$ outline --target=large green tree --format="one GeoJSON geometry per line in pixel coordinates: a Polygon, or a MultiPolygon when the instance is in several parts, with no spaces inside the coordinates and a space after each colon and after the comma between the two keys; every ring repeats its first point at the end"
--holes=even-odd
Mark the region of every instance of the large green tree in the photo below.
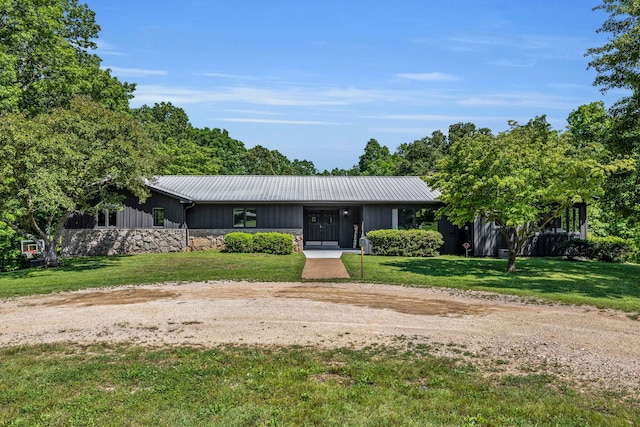
{"type": "Polygon", "coordinates": [[[478,133],[491,134],[490,130],[486,128],[482,128],[478,129],[475,124],[467,122],[460,122],[449,126],[448,136],[439,130],[434,131],[431,135],[415,141],[411,143],[406,143],[402,144],[398,147],[394,156],[396,160],[395,175],[425,176],[436,170],[437,163],[440,159],[448,154],[449,148],[454,142],[463,137],[472,136],[478,133]]]}
{"type": "Polygon", "coordinates": [[[196,142],[196,130],[191,124],[187,115],[184,110],[169,103],[157,103],[152,107],[145,105],[132,111],[134,116],[142,123],[145,129],[167,156],[168,162],[158,173],[172,175],[216,175],[220,173],[222,161],[218,158],[218,152],[215,147],[200,145],[196,142]]]}
{"type": "MultiPolygon", "coordinates": [[[[608,42],[602,46],[589,49],[586,54],[591,57],[589,66],[598,72],[593,84],[605,92],[615,89],[622,89],[624,94],[609,111],[611,117],[604,139],[607,148],[613,157],[634,159],[636,165],[640,165],[640,3],[636,0],[603,0],[602,4],[594,8],[608,13],[608,17],[597,32],[609,34],[608,42]]],[[[640,245],[640,168],[625,168],[612,175],[605,184],[606,191],[601,204],[603,211],[609,218],[609,232],[622,237],[635,239],[640,245]]]]}
{"type": "Polygon", "coordinates": [[[0,0],[0,111],[25,111],[32,115],[47,111],[51,108],[68,105],[74,96],[86,95],[112,109],[127,110],[129,97],[135,86],[120,82],[107,71],[100,68],[100,58],[89,51],[96,48],[95,39],[100,28],[95,21],[95,14],[85,5],[79,5],[77,0],[0,0]]]}
{"type": "Polygon", "coordinates": [[[270,150],[265,147],[260,145],[257,145],[249,149],[248,149],[242,159],[246,174],[253,175],[291,175],[291,163],[288,158],[277,150],[270,150]]]}
{"type": "Polygon", "coordinates": [[[216,154],[220,162],[220,169],[219,173],[222,175],[237,175],[246,173],[243,163],[243,158],[247,150],[242,142],[231,137],[226,129],[210,128],[206,127],[201,129],[195,128],[195,141],[199,146],[211,148],[216,150],[216,154]]]}
{"type": "Polygon", "coordinates": [[[397,157],[391,154],[388,147],[380,144],[377,140],[372,138],[367,143],[364,149],[364,153],[360,156],[358,166],[361,175],[383,176],[394,175],[396,167],[397,157]]]}
{"type": "Polygon", "coordinates": [[[73,212],[93,214],[103,209],[112,209],[120,205],[123,191],[128,190],[143,200],[147,194],[145,179],[151,179],[157,169],[159,159],[155,145],[138,122],[127,113],[112,111],[86,98],[72,100],[69,108],[57,108],[30,118],[24,113],[11,113],[0,117],[0,219],[22,235],[45,243],[41,249],[46,266],[58,266],[59,262],[56,252],[65,223],[73,212]]]}
{"type": "Polygon", "coordinates": [[[478,217],[495,224],[507,242],[509,254],[507,271],[514,272],[517,256],[526,241],[556,218],[569,207],[578,202],[589,202],[593,197],[601,194],[601,187],[610,166],[601,163],[595,154],[602,146],[594,142],[576,149],[568,139],[551,129],[544,116],[533,119],[523,126],[515,122],[510,122],[510,129],[495,136],[485,133],[476,133],[457,139],[450,148],[450,153],[438,163],[438,171],[428,178],[430,184],[441,191],[441,199],[444,204],[440,211],[456,224],[462,226],[478,217]]]}

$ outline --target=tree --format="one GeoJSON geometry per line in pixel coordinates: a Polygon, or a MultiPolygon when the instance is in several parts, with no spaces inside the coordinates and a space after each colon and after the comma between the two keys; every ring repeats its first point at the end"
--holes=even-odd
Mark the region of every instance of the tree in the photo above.
{"type": "MultiPolygon", "coordinates": [[[[588,67],[595,69],[597,73],[594,83],[604,93],[613,89],[622,89],[627,93],[610,110],[610,124],[605,140],[606,146],[613,157],[634,159],[636,166],[640,161],[640,2],[633,0],[605,0],[594,9],[605,11],[609,16],[597,32],[610,34],[608,42],[602,46],[588,49],[586,55],[592,57],[588,67]]],[[[610,224],[609,233],[626,238],[633,238],[640,244],[640,170],[636,168],[626,168],[612,175],[606,182],[606,192],[601,205],[608,216],[614,219],[610,224]]]]}
{"type": "Polygon", "coordinates": [[[479,133],[491,134],[490,130],[485,128],[477,129],[474,123],[465,123],[461,122],[449,126],[448,136],[439,130],[434,131],[431,135],[410,143],[401,144],[396,151],[395,155],[396,161],[395,175],[410,176],[425,176],[435,171],[437,163],[440,159],[448,154],[450,146],[457,140],[466,136],[472,136],[479,133]]]}
{"type": "Polygon", "coordinates": [[[309,176],[318,175],[318,171],[312,161],[295,159],[291,163],[291,174],[299,176],[309,176]]]}
{"type": "Polygon", "coordinates": [[[557,218],[569,207],[579,202],[588,202],[601,193],[601,187],[606,175],[614,166],[601,163],[593,154],[602,148],[600,144],[592,143],[577,149],[562,135],[552,130],[543,115],[530,121],[525,125],[509,122],[511,129],[495,136],[485,133],[478,133],[460,138],[451,146],[450,154],[438,163],[439,171],[427,179],[430,184],[441,191],[441,197],[444,207],[440,209],[440,215],[446,215],[455,225],[462,226],[478,217],[494,223],[507,242],[509,254],[507,272],[514,272],[516,259],[526,240],[557,218]]]}
{"type": "Polygon", "coordinates": [[[88,52],[96,48],[95,39],[100,28],[95,22],[95,14],[85,5],[78,5],[78,0],[0,0],[0,111],[26,111],[32,116],[55,107],[68,106],[73,96],[86,95],[112,109],[128,111],[128,101],[135,86],[120,82],[110,75],[110,71],[100,69],[100,57],[88,52]]]}
{"type": "Polygon", "coordinates": [[[360,156],[358,165],[361,175],[376,175],[380,176],[393,175],[395,170],[396,158],[392,156],[387,146],[383,146],[376,140],[372,138],[367,143],[364,150],[364,154],[360,156]]]}
{"type": "Polygon", "coordinates": [[[440,130],[432,132],[431,137],[425,137],[412,143],[401,144],[396,151],[395,155],[397,159],[395,173],[395,175],[408,176],[424,176],[434,171],[438,160],[442,158],[448,151],[448,139],[440,130]]]}
{"type": "Polygon", "coordinates": [[[291,175],[291,162],[281,153],[277,150],[270,150],[260,145],[256,145],[250,149],[248,149],[243,158],[243,164],[247,174],[252,175],[291,175]]]}
{"type": "Polygon", "coordinates": [[[145,105],[137,109],[132,110],[134,117],[142,123],[146,131],[157,143],[162,151],[166,153],[168,158],[168,164],[158,173],[172,175],[218,175],[221,169],[221,162],[216,147],[197,145],[197,133],[191,124],[187,115],[184,110],[169,103],[162,102],[156,104],[152,107],[145,105]]]}
{"type": "MultiPolygon", "coordinates": [[[[599,33],[611,33],[612,36],[604,46],[587,49],[586,55],[593,57],[588,66],[594,68],[598,73],[593,84],[600,87],[603,92],[616,88],[628,89],[632,91],[631,97],[638,97],[640,87],[640,49],[640,4],[635,0],[603,0],[602,4],[594,8],[594,10],[602,10],[609,14],[609,17],[597,31],[599,33]]],[[[621,102],[626,103],[630,98],[623,98],[621,102]]]]}
{"type": "Polygon", "coordinates": [[[139,123],[128,114],[107,109],[85,97],[71,101],[69,109],[57,108],[48,113],[30,117],[23,113],[12,113],[0,117],[0,219],[21,234],[37,241],[42,239],[45,246],[41,248],[46,267],[60,265],[56,252],[65,223],[72,213],[81,212],[92,214],[104,209],[113,209],[121,203],[125,190],[144,200],[147,194],[145,179],[151,179],[157,170],[160,159],[153,142],[144,131],[139,123]]]}
{"type": "Polygon", "coordinates": [[[202,129],[195,129],[195,142],[202,147],[207,147],[216,150],[216,154],[220,162],[220,174],[225,175],[239,175],[246,173],[243,163],[243,158],[247,151],[244,145],[241,141],[231,138],[227,130],[221,130],[217,128],[211,129],[206,127],[202,129]]]}

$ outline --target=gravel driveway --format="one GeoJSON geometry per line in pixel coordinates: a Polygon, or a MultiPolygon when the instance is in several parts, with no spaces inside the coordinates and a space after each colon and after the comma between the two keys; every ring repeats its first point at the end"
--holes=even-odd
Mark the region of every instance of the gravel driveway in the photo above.
{"type": "Polygon", "coordinates": [[[83,343],[116,342],[155,346],[182,345],[207,347],[222,344],[264,345],[303,345],[326,347],[361,347],[373,344],[406,345],[410,342],[430,345],[436,354],[472,359],[474,364],[492,371],[519,372],[543,368],[575,381],[577,387],[595,387],[626,391],[640,397],[640,321],[631,319],[625,313],[584,306],[568,306],[544,303],[496,294],[431,288],[424,289],[383,285],[351,284],[293,283],[203,282],[99,289],[0,300],[0,346],[42,343],[65,342],[83,343]]]}

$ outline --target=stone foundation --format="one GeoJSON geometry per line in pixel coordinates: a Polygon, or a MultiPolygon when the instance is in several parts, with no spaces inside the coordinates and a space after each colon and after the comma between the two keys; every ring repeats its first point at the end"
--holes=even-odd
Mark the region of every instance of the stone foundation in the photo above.
{"type": "Polygon", "coordinates": [[[293,236],[295,253],[302,253],[303,249],[303,229],[188,229],[188,240],[187,251],[214,250],[222,250],[226,249],[224,242],[224,236],[229,233],[234,232],[244,232],[254,234],[257,232],[275,232],[291,234],[293,236]]]}
{"type": "Polygon", "coordinates": [[[98,256],[128,254],[182,252],[186,250],[186,230],[182,229],[72,229],[63,231],[62,240],[62,257],[77,256],[98,256]]]}
{"type": "Polygon", "coordinates": [[[225,250],[224,237],[227,233],[239,231],[249,233],[264,232],[278,232],[292,234],[294,242],[294,252],[299,253],[303,252],[303,229],[195,229],[191,230],[183,229],[68,229],[63,231],[62,240],[62,256],[98,256],[147,253],[159,253],[210,250],[225,250]]]}

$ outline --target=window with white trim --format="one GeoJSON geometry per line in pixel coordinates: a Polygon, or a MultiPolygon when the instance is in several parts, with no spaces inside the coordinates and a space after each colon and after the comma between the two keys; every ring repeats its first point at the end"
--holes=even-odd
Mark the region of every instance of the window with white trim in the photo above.
{"type": "Polygon", "coordinates": [[[392,216],[393,228],[402,229],[406,230],[411,229],[421,229],[438,231],[438,223],[436,219],[436,208],[400,208],[396,209],[393,209],[392,216]]]}
{"type": "Polygon", "coordinates": [[[117,210],[113,209],[105,209],[98,212],[96,220],[98,227],[116,227],[117,210]]]}

